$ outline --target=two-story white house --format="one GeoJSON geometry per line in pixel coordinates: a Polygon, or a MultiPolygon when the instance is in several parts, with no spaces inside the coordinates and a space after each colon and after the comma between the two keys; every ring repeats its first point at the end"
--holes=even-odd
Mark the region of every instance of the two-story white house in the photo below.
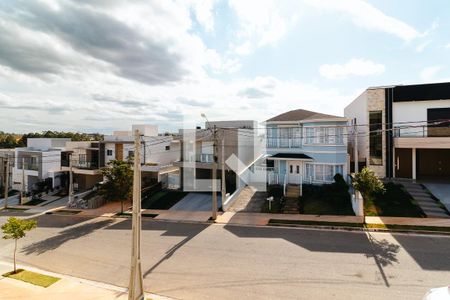
{"type": "Polygon", "coordinates": [[[350,147],[352,164],[357,156],[359,164],[367,166],[374,170],[379,177],[418,179],[450,179],[450,82],[441,83],[409,85],[398,85],[368,88],[345,108],[344,113],[347,118],[351,119],[358,137],[356,146],[353,139],[350,147]],[[352,151],[357,147],[357,155],[352,151]]]}
{"type": "Polygon", "coordinates": [[[15,158],[13,172],[13,188],[20,190],[22,187],[22,182],[24,182],[24,187],[26,192],[32,191],[36,184],[46,182],[49,187],[55,188],[60,186],[61,166],[61,152],[64,151],[66,143],[71,140],[67,138],[27,138],[27,147],[17,148],[15,150],[15,158]]]}
{"type": "Polygon", "coordinates": [[[333,182],[333,178],[336,173],[340,173],[346,178],[348,161],[346,133],[348,124],[347,118],[319,113],[302,109],[298,109],[283,113],[266,121],[267,160],[268,184],[295,185],[302,183],[320,184],[333,182]]]}
{"type": "Polygon", "coordinates": [[[105,135],[99,147],[100,151],[100,155],[99,164],[106,166],[112,160],[127,160],[132,158],[135,152],[134,139],[133,134],[135,130],[139,130],[141,137],[141,164],[142,176],[144,183],[158,182],[165,178],[168,173],[177,172],[178,168],[173,166],[173,162],[179,160],[180,156],[180,141],[171,135],[158,135],[158,126],[145,124],[143,125],[132,125],[132,131],[116,131],[111,135],[105,135]]]}

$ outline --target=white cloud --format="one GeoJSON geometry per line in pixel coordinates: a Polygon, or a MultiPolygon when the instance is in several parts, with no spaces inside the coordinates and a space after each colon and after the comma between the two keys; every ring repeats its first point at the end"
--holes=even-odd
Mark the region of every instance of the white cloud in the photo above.
{"type": "Polygon", "coordinates": [[[232,51],[240,55],[248,55],[257,48],[269,45],[275,45],[280,39],[284,37],[290,28],[296,23],[298,15],[296,8],[298,7],[295,2],[280,1],[272,0],[228,0],[229,5],[235,12],[239,21],[239,28],[237,34],[238,42],[232,45],[232,51]]]}
{"type": "Polygon", "coordinates": [[[426,47],[428,47],[430,45],[431,41],[425,41],[421,43],[416,47],[416,52],[420,53],[424,51],[426,47]]]}
{"type": "Polygon", "coordinates": [[[423,69],[420,74],[420,78],[424,81],[427,82],[431,82],[436,81],[436,75],[444,68],[441,66],[431,66],[423,69]]]}
{"type": "Polygon", "coordinates": [[[423,35],[410,25],[400,20],[386,14],[372,5],[362,0],[323,0],[319,1],[315,0],[304,0],[305,3],[322,10],[328,10],[341,12],[347,14],[352,20],[355,25],[372,30],[376,30],[392,34],[405,41],[411,41],[423,35]]]}
{"type": "Polygon", "coordinates": [[[446,49],[450,49],[450,43],[449,43],[444,46],[446,49]]]}
{"type": "Polygon", "coordinates": [[[370,60],[360,59],[352,59],[344,64],[327,64],[321,65],[319,69],[319,73],[324,77],[330,79],[340,79],[345,78],[351,76],[362,76],[379,75],[385,72],[385,66],[381,64],[374,62],[370,60]]]}

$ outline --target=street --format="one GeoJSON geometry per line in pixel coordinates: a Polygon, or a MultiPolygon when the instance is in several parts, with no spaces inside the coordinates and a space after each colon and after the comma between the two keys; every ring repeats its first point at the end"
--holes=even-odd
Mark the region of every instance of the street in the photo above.
{"type": "MultiPolygon", "coordinates": [[[[143,223],[142,240],[142,267],[146,291],[179,299],[412,299],[420,299],[429,288],[450,285],[450,238],[445,236],[334,231],[273,227],[257,227],[167,222],[145,219],[143,223]]],[[[38,218],[38,228],[19,241],[18,259],[20,263],[35,266],[47,270],[127,287],[129,273],[131,232],[129,219],[70,216],[44,215],[38,218]]],[[[0,245],[0,259],[10,261],[13,247],[11,241],[1,240],[0,245]]]]}

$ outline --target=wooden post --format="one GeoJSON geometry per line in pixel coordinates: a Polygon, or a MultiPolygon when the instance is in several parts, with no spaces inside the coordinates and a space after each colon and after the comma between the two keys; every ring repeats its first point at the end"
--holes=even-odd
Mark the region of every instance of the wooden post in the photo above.
{"type": "Polygon", "coordinates": [[[221,143],[221,149],[222,153],[221,156],[221,172],[222,176],[221,181],[221,193],[222,201],[221,199],[222,205],[222,209],[223,207],[223,205],[226,199],[226,180],[225,175],[226,177],[225,168],[225,153],[224,136],[222,136],[221,143]]]}

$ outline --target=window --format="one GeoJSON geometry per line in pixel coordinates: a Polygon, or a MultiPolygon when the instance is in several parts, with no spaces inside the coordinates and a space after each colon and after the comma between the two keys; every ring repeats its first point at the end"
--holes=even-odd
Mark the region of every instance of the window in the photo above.
{"type": "Polygon", "coordinates": [[[313,180],[314,178],[314,171],[313,169],[314,165],[310,164],[306,164],[306,179],[309,180],[313,180]]]}
{"type": "Polygon", "coordinates": [[[339,173],[339,174],[343,175],[343,165],[336,165],[335,168],[335,174],[339,173]]]}
{"type": "Polygon", "coordinates": [[[334,178],[334,175],[337,173],[343,174],[343,165],[323,164],[313,164],[307,163],[306,166],[305,180],[307,181],[312,180],[310,181],[321,182],[333,182],[334,178]]]}
{"type": "Polygon", "coordinates": [[[369,137],[369,164],[374,165],[382,165],[382,111],[369,111],[369,128],[370,132],[369,137]]]}
{"type": "Polygon", "coordinates": [[[326,138],[326,128],[322,127],[319,127],[318,130],[318,134],[317,134],[319,139],[318,139],[320,144],[324,144],[327,143],[326,138]]]}
{"type": "Polygon", "coordinates": [[[299,174],[300,173],[299,170],[300,169],[298,164],[296,167],[296,173],[299,174]]]}
{"type": "Polygon", "coordinates": [[[128,156],[129,158],[133,158],[134,156],[134,150],[129,150],[128,152],[128,156]]]}
{"type": "Polygon", "coordinates": [[[107,149],[107,156],[112,156],[113,155],[113,151],[109,149],[107,149]]]}
{"type": "Polygon", "coordinates": [[[327,131],[327,143],[330,144],[335,144],[336,142],[336,129],[334,128],[328,128],[327,131]]]}
{"type": "Polygon", "coordinates": [[[315,129],[316,128],[308,127],[306,128],[305,129],[306,140],[306,144],[310,144],[314,143],[314,139],[315,129]]]}
{"type": "Polygon", "coordinates": [[[165,146],[165,150],[168,151],[170,150],[170,145],[166,145],[168,146],[165,146]]]}
{"type": "Polygon", "coordinates": [[[324,177],[324,181],[333,181],[334,171],[333,173],[334,166],[332,165],[325,165],[323,166],[324,170],[323,173],[324,177]]]}
{"type": "Polygon", "coordinates": [[[292,175],[293,171],[293,167],[294,166],[290,165],[290,172],[292,175]]]}
{"type": "Polygon", "coordinates": [[[344,143],[343,138],[344,128],[340,127],[336,128],[336,137],[335,135],[336,140],[335,143],[338,144],[342,144],[344,143]]]}

